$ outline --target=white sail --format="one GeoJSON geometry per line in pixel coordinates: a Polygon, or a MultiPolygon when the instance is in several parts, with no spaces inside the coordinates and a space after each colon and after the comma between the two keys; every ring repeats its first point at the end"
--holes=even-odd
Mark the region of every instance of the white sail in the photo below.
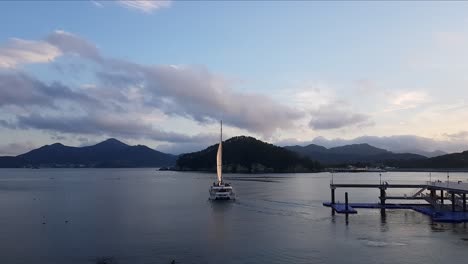
{"type": "Polygon", "coordinates": [[[220,140],[218,148],[216,160],[217,164],[217,182],[213,183],[213,185],[211,186],[209,191],[210,195],[210,200],[235,200],[236,196],[234,192],[233,191],[233,187],[228,183],[224,183],[222,177],[222,152],[223,148],[222,143],[223,143],[222,138],[222,122],[221,120],[220,140]]]}
{"type": "Polygon", "coordinates": [[[222,181],[222,120],[221,123],[221,130],[220,141],[217,154],[217,173],[218,183],[221,183],[222,181]]]}
{"type": "Polygon", "coordinates": [[[222,183],[222,145],[221,141],[218,148],[217,157],[217,176],[219,184],[221,181],[222,183]]]}

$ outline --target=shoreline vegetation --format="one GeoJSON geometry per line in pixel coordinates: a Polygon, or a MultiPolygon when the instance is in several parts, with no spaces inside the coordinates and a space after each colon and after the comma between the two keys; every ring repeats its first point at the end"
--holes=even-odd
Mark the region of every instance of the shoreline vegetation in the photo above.
{"type": "MultiPolygon", "coordinates": [[[[223,172],[228,173],[252,174],[275,173],[303,173],[328,171],[341,172],[381,172],[390,171],[413,172],[468,172],[468,151],[443,155],[430,158],[421,155],[409,153],[395,153],[366,144],[359,144],[347,145],[328,149],[317,145],[281,147],[246,136],[237,136],[224,141],[223,172]]],[[[17,156],[8,156],[0,157],[0,168],[28,168],[32,169],[45,168],[158,168],[162,171],[189,171],[208,172],[212,173],[216,171],[216,152],[218,144],[214,144],[200,151],[178,155],[167,154],[142,145],[131,146],[112,138],[91,146],[79,147],[66,146],[60,143],[44,146],[17,156]]]]}

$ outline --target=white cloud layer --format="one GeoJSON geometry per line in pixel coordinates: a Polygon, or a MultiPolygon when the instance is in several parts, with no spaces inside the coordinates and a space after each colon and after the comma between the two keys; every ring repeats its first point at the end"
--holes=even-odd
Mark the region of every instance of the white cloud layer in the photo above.
{"type": "Polygon", "coordinates": [[[125,8],[133,9],[142,12],[147,13],[151,13],[159,9],[166,8],[171,6],[171,1],[169,0],[162,1],[150,0],[122,0],[117,2],[125,8]]]}
{"type": "MultiPolygon", "coordinates": [[[[163,122],[174,117],[190,120],[202,127],[221,119],[230,127],[270,138],[278,131],[284,135],[290,130],[303,129],[310,131],[344,131],[373,125],[372,119],[377,116],[359,112],[348,103],[338,100],[338,96],[326,87],[310,87],[276,100],[266,94],[242,92],[235,89],[233,83],[223,76],[202,66],[184,65],[146,65],[104,56],[94,43],[69,32],[58,30],[37,41],[12,39],[0,48],[0,68],[4,68],[0,73],[0,126],[21,129],[33,129],[65,134],[111,136],[134,139],[143,138],[166,143],[166,149],[186,149],[175,147],[175,142],[198,147],[205,142],[213,143],[214,136],[209,134],[196,135],[194,131],[189,131],[185,134],[165,131],[163,122]],[[75,57],[80,62],[89,63],[94,66],[86,68],[86,75],[92,76],[92,80],[86,79],[83,84],[73,85],[56,82],[47,83],[16,69],[23,64],[54,62],[53,66],[60,63],[72,63],[75,57]],[[73,60],[56,60],[62,56],[73,60]]],[[[384,100],[390,110],[416,108],[432,101],[431,95],[422,90],[401,90],[389,93],[384,100]]],[[[463,143],[465,139],[453,139],[462,135],[447,134],[446,138],[452,145],[439,144],[418,139],[414,142],[432,143],[444,150],[457,149],[453,142],[463,143]]],[[[373,90],[369,82],[359,84],[373,90]]],[[[460,112],[466,108],[466,103],[462,102],[460,112]]],[[[426,119],[433,119],[432,112],[426,119]]],[[[398,112],[386,113],[397,116],[398,112]]],[[[446,131],[458,131],[453,128],[446,131]]],[[[424,145],[411,144],[417,147],[424,145]]]]}
{"type": "Polygon", "coordinates": [[[308,125],[315,130],[321,130],[336,129],[353,126],[368,126],[374,124],[371,120],[369,115],[354,112],[345,106],[337,103],[320,106],[317,110],[312,111],[312,118],[308,125]]]}
{"type": "Polygon", "coordinates": [[[420,91],[408,91],[406,92],[401,92],[395,93],[392,97],[391,102],[394,107],[396,107],[392,109],[408,109],[417,107],[421,105],[430,101],[430,97],[429,96],[426,92],[420,91]]]}
{"type": "Polygon", "coordinates": [[[23,64],[40,63],[46,63],[52,61],[58,57],[62,54],[59,48],[44,41],[31,41],[14,38],[8,41],[6,45],[0,46],[0,68],[15,68],[19,65],[23,64]]]}
{"type": "MultiPolygon", "coordinates": [[[[153,125],[155,111],[160,115],[182,117],[203,125],[222,119],[227,125],[267,136],[272,135],[276,130],[294,128],[294,121],[303,116],[304,112],[291,108],[263,94],[239,92],[232,88],[232,84],[223,77],[201,66],[145,65],[117,59],[103,57],[95,45],[79,36],[63,31],[55,31],[46,37],[44,41],[31,42],[30,49],[35,51],[36,45],[46,45],[56,51],[54,59],[60,55],[76,57],[93,63],[95,67],[90,67],[91,74],[95,77],[94,83],[81,85],[77,87],[67,85],[59,82],[45,83],[25,73],[14,71],[7,71],[0,74],[0,91],[3,95],[0,99],[0,107],[14,107],[22,110],[17,113],[9,113],[11,119],[3,120],[0,114],[0,125],[11,128],[32,129],[71,134],[82,134],[109,135],[130,138],[145,138],[165,142],[211,142],[212,135],[201,135],[191,136],[163,131],[153,125]]],[[[28,63],[32,60],[22,60],[21,63],[28,63]]]]}

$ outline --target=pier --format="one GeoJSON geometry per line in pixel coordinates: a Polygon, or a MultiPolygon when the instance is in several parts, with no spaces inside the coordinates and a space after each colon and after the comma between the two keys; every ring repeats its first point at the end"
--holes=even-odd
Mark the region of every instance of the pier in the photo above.
{"type": "Polygon", "coordinates": [[[382,182],[378,184],[348,183],[344,183],[336,184],[332,182],[330,185],[331,195],[331,201],[323,203],[324,206],[331,207],[333,213],[354,214],[358,212],[354,209],[380,209],[382,214],[385,215],[385,210],[390,209],[409,209],[430,216],[433,221],[458,223],[463,222],[468,222],[468,210],[466,197],[468,193],[468,184],[460,181],[456,182],[444,181],[431,181],[423,184],[390,184],[387,182],[382,182]],[[335,195],[338,188],[355,189],[353,188],[364,189],[375,189],[379,190],[380,195],[377,203],[348,203],[348,193],[345,193],[345,203],[336,203],[335,195]],[[409,194],[396,196],[388,195],[387,192],[390,189],[413,189],[417,190],[409,194]],[[414,203],[414,201],[423,201],[423,203],[414,203]],[[388,202],[393,200],[399,203],[388,202]],[[413,201],[412,203],[405,201],[413,201]]]}

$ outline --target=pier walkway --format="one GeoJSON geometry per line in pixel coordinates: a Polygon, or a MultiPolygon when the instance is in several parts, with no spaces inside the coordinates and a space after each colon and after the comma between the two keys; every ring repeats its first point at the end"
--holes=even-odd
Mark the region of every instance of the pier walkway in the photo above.
{"type": "Polygon", "coordinates": [[[390,184],[386,181],[379,184],[349,183],[330,184],[331,196],[331,202],[326,202],[322,205],[332,208],[333,212],[349,214],[353,213],[357,213],[356,208],[372,208],[381,209],[381,213],[384,214],[386,209],[411,209],[429,216],[435,221],[444,222],[468,222],[468,218],[467,201],[466,196],[468,192],[468,183],[459,181],[455,182],[445,181],[434,181],[421,184],[390,184]],[[335,193],[337,188],[368,188],[380,190],[379,203],[348,203],[348,193],[346,193],[346,203],[335,203],[335,193]],[[417,189],[417,191],[408,195],[398,196],[387,196],[387,189],[417,189]],[[427,203],[387,203],[387,200],[417,200],[424,201],[427,203]]]}

